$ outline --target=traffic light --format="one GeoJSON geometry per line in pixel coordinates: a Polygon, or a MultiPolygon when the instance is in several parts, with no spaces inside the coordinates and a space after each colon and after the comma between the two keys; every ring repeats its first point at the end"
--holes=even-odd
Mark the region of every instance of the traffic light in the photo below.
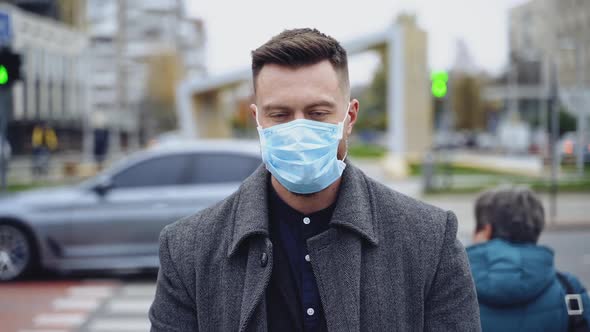
{"type": "Polygon", "coordinates": [[[4,48],[0,50],[0,89],[5,88],[11,87],[15,82],[21,79],[21,73],[20,69],[21,65],[21,58],[20,54],[14,53],[9,49],[4,48]]]}
{"type": "Polygon", "coordinates": [[[447,87],[448,77],[448,73],[445,71],[434,71],[431,75],[431,89],[432,95],[438,98],[442,98],[446,96],[448,88],[447,87]]]}

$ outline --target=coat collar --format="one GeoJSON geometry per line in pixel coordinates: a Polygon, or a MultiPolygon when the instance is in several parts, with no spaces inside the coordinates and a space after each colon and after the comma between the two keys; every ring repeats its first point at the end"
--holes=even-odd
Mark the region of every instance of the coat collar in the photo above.
{"type": "MultiPolygon", "coordinates": [[[[347,166],[343,172],[340,190],[337,203],[332,217],[331,224],[349,229],[374,245],[378,245],[378,239],[375,222],[375,212],[373,195],[367,183],[367,179],[364,173],[353,165],[347,160],[347,166]]],[[[234,255],[240,245],[247,239],[253,236],[261,236],[268,237],[269,233],[268,226],[268,183],[270,179],[270,174],[262,164],[254,173],[245,180],[238,191],[237,204],[234,213],[232,240],[228,252],[228,256],[234,255]]]]}

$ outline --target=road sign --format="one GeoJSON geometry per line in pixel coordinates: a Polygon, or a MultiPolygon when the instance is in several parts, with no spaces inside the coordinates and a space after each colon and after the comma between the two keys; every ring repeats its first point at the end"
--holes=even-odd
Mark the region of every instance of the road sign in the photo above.
{"type": "Polygon", "coordinates": [[[11,42],[12,34],[10,21],[10,17],[7,13],[3,12],[0,12],[0,45],[6,45],[10,43],[11,42]]]}

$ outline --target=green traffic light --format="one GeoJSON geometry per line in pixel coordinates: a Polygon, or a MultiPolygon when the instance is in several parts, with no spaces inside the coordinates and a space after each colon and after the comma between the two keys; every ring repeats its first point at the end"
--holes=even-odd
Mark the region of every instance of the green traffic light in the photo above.
{"type": "Polygon", "coordinates": [[[431,79],[433,82],[436,81],[443,81],[445,84],[448,80],[448,73],[445,71],[435,71],[431,73],[431,79]]]}
{"type": "Polygon", "coordinates": [[[438,98],[442,98],[446,95],[447,91],[447,87],[445,82],[443,81],[437,80],[439,81],[433,81],[431,90],[433,95],[438,98]]]}
{"type": "Polygon", "coordinates": [[[0,65],[0,85],[4,85],[8,82],[9,76],[8,78],[8,73],[6,68],[4,65],[0,65]]]}
{"type": "Polygon", "coordinates": [[[438,98],[442,98],[446,96],[447,92],[448,73],[445,71],[435,71],[431,73],[431,80],[432,82],[431,91],[433,95],[438,98]]]}

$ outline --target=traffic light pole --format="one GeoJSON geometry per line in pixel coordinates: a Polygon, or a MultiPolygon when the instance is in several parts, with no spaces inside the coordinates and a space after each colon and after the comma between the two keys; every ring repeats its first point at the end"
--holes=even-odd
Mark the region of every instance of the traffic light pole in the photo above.
{"type": "Polygon", "coordinates": [[[559,113],[558,90],[558,81],[556,63],[552,59],[551,64],[550,98],[551,126],[550,144],[551,156],[551,168],[550,191],[550,202],[549,206],[550,214],[550,223],[555,225],[557,216],[557,200],[558,188],[557,184],[558,178],[558,174],[560,163],[560,159],[558,147],[559,133],[559,113]]]}
{"type": "Polygon", "coordinates": [[[4,89],[0,89],[0,189],[2,193],[6,192],[6,177],[8,161],[5,157],[6,152],[5,149],[5,142],[7,139],[6,131],[8,118],[9,106],[9,97],[10,95],[9,90],[4,89]]]}

